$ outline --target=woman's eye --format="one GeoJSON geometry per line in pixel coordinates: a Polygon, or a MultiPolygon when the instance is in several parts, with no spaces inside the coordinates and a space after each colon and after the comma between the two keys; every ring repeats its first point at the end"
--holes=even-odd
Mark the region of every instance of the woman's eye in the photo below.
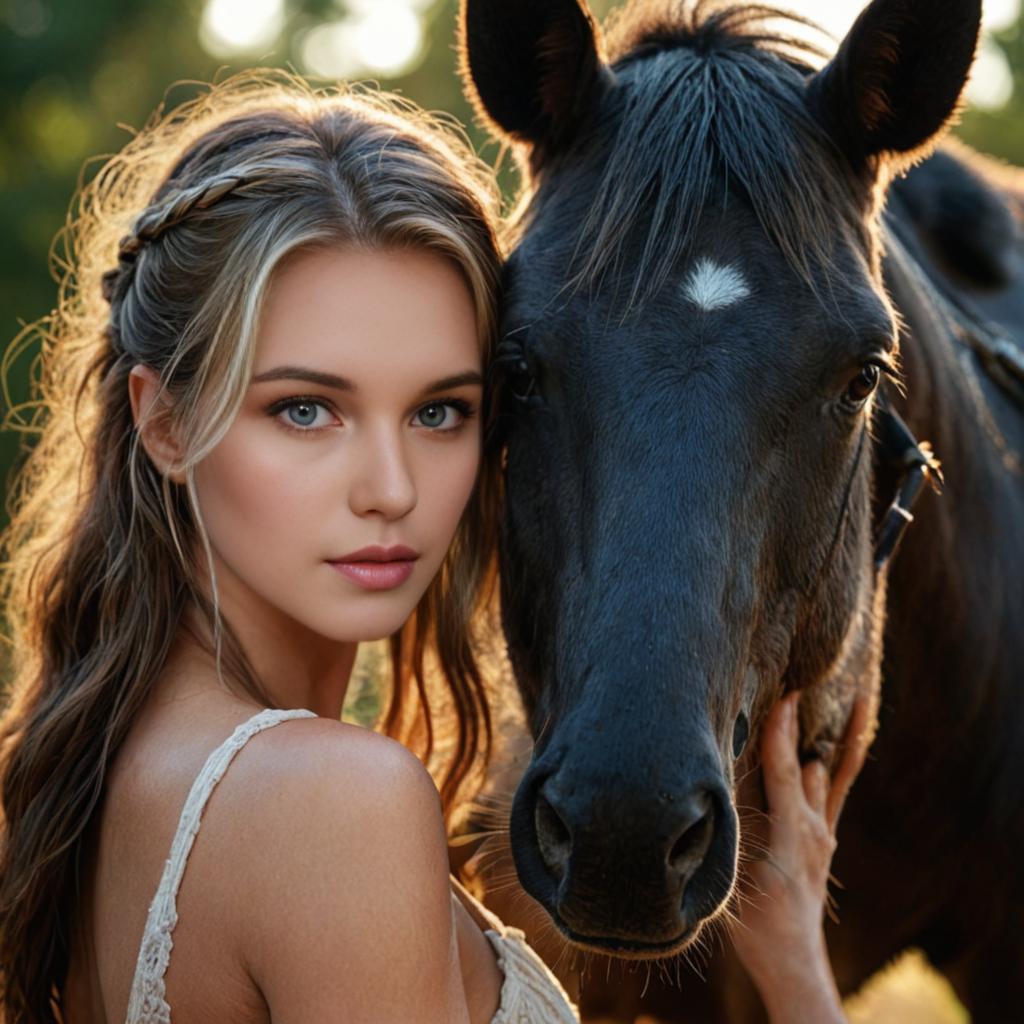
{"type": "Polygon", "coordinates": [[[329,425],[331,421],[331,414],[325,405],[319,402],[304,399],[293,401],[280,408],[279,417],[284,417],[284,422],[288,426],[300,429],[313,429],[329,425]]]}
{"type": "Polygon", "coordinates": [[[881,373],[879,366],[873,363],[863,365],[858,375],[850,382],[844,395],[844,402],[851,407],[858,407],[864,403],[876,389],[880,381],[881,373]]]}
{"type": "Polygon", "coordinates": [[[450,403],[442,403],[438,402],[424,406],[416,414],[416,422],[420,425],[432,430],[444,431],[454,429],[461,425],[467,415],[466,411],[450,403]]]}

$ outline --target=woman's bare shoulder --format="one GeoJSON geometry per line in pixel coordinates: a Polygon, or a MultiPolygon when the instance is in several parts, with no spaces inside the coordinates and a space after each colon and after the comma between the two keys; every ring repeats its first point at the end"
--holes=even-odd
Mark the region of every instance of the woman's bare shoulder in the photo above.
{"type": "Polygon", "coordinates": [[[323,719],[298,719],[270,729],[258,755],[249,759],[234,791],[250,806],[246,826],[233,833],[237,859],[224,858],[225,872],[243,871],[250,898],[243,924],[243,946],[249,970],[277,1019],[312,1019],[330,1005],[333,1013],[356,1020],[433,1019],[459,1019],[455,1004],[462,998],[456,957],[453,963],[452,918],[445,833],[439,798],[432,779],[418,759],[397,742],[362,729],[323,719]],[[426,977],[425,1014],[413,991],[426,977]]]}
{"type": "Polygon", "coordinates": [[[366,729],[323,718],[289,720],[266,732],[259,745],[253,744],[250,757],[240,760],[235,792],[251,810],[250,834],[271,842],[279,854],[310,849],[312,843],[327,843],[332,859],[352,857],[347,869],[356,870],[370,839],[390,836],[394,828],[405,834],[415,828],[423,839],[445,839],[440,799],[432,778],[417,757],[396,741],[366,729]]]}
{"type": "Polygon", "coordinates": [[[272,768],[301,782],[310,781],[309,773],[320,778],[325,762],[339,772],[382,773],[405,770],[429,778],[419,759],[399,742],[370,729],[322,717],[302,717],[284,721],[264,733],[261,753],[265,759],[274,761],[272,768]]]}

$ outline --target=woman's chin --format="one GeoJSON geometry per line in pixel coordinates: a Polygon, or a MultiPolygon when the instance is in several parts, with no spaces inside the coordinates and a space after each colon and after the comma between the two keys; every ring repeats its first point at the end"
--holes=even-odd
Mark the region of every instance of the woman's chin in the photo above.
{"type": "Polygon", "coordinates": [[[316,616],[316,621],[308,623],[311,628],[326,639],[341,643],[369,642],[386,639],[402,628],[415,608],[419,595],[404,595],[402,600],[396,595],[392,595],[391,599],[380,603],[379,607],[372,609],[361,607],[339,609],[326,621],[322,614],[316,616]]]}

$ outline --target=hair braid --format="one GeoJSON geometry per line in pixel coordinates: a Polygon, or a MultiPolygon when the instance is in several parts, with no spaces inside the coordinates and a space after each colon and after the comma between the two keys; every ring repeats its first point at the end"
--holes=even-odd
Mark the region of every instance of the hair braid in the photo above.
{"type": "Polygon", "coordinates": [[[136,219],[133,232],[123,237],[118,245],[117,266],[103,274],[101,281],[102,295],[113,306],[127,289],[135,266],[144,246],[157,240],[168,230],[184,221],[193,210],[206,210],[247,183],[246,178],[234,173],[224,173],[191,187],[177,190],[169,198],[148,207],[136,219]]]}
{"type": "Polygon", "coordinates": [[[206,210],[247,183],[243,176],[231,172],[217,175],[206,181],[174,192],[158,206],[147,209],[138,218],[135,225],[135,236],[141,244],[154,241],[167,230],[183,221],[194,210],[206,210]]]}

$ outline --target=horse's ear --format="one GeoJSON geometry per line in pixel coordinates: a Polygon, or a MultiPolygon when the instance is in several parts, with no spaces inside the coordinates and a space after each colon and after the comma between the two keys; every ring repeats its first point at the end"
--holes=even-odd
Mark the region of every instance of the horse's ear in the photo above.
{"type": "Polygon", "coordinates": [[[460,29],[462,76],[469,97],[495,132],[538,147],[553,148],[567,133],[598,89],[603,70],[595,25],[586,4],[576,0],[461,0],[460,29]]]}
{"type": "Polygon", "coordinates": [[[911,162],[931,143],[935,141],[954,116],[976,52],[981,18],[981,0],[874,0],[859,16],[833,60],[810,82],[810,98],[826,128],[856,166],[882,154],[896,154],[911,162]]]}

